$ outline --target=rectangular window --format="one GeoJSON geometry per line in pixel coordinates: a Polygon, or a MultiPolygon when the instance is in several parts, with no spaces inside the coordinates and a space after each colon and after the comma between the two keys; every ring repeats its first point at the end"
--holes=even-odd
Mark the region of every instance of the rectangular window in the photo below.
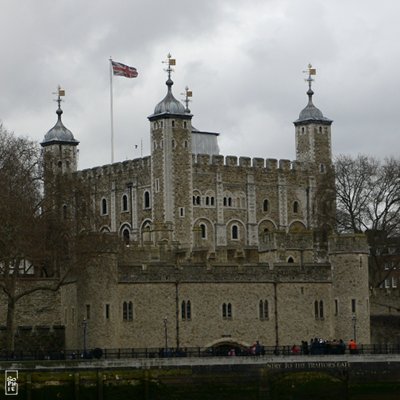
{"type": "Polygon", "coordinates": [[[108,321],[110,318],[110,304],[106,304],[105,307],[105,317],[108,321]]]}
{"type": "Polygon", "coordinates": [[[390,288],[390,279],[385,279],[385,283],[384,284],[385,288],[390,288]]]}
{"type": "Polygon", "coordinates": [[[392,277],[392,288],[397,288],[397,279],[396,277],[392,277]]]}
{"type": "Polygon", "coordinates": [[[356,299],[352,299],[351,302],[351,310],[354,315],[356,312],[356,299]]]}
{"type": "Polygon", "coordinates": [[[90,318],[90,311],[91,311],[90,309],[90,305],[88,304],[86,304],[86,319],[89,320],[90,318]]]}
{"type": "Polygon", "coordinates": [[[179,215],[180,217],[184,217],[185,215],[185,209],[184,207],[180,207],[179,210],[179,215]]]}
{"type": "Polygon", "coordinates": [[[338,316],[339,312],[339,303],[338,299],[335,299],[334,304],[335,309],[334,314],[336,316],[338,316]]]}
{"type": "Polygon", "coordinates": [[[155,192],[158,193],[160,189],[159,181],[158,177],[155,181],[155,192]]]}

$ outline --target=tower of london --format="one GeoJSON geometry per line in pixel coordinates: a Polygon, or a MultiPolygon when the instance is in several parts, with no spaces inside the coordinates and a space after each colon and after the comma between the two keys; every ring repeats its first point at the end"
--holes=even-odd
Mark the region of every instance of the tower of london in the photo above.
{"type": "Polygon", "coordinates": [[[174,97],[171,68],[167,69],[166,94],[148,117],[151,155],[84,170],[78,170],[77,153],[79,142],[63,123],[61,106],[57,111],[57,124],[45,134],[42,144],[46,169],[53,171],[49,179],[60,177],[71,182],[70,192],[56,201],[60,217],[72,219],[83,226],[85,218],[78,211],[78,190],[85,189],[84,204],[90,220],[88,227],[100,245],[93,246],[93,253],[80,265],[71,282],[53,296],[54,307],[43,323],[65,326],[66,348],[83,348],[82,322],[85,321],[87,346],[91,348],[200,347],[204,349],[226,345],[249,346],[256,340],[265,345],[289,345],[316,337],[349,340],[353,335],[356,316],[357,340],[362,343],[370,342],[367,246],[363,235],[340,236],[335,233],[335,193],[331,138],[332,121],[315,106],[311,74],[308,79],[307,104],[294,122],[295,161],[219,155],[218,133],[204,132],[192,126],[192,112],[174,97]]]}

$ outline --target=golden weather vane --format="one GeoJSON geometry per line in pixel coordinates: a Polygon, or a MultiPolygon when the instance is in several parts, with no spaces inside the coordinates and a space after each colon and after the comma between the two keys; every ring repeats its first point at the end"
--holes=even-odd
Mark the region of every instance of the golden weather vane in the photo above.
{"type": "Polygon", "coordinates": [[[309,89],[311,89],[311,85],[314,80],[312,77],[314,75],[316,75],[316,69],[312,67],[311,63],[309,63],[307,68],[308,69],[302,72],[308,74],[308,76],[305,80],[309,85],[309,89]]]}
{"type": "Polygon", "coordinates": [[[163,64],[167,64],[169,66],[165,69],[164,69],[168,74],[168,79],[172,78],[171,77],[171,72],[175,71],[170,67],[176,65],[176,59],[172,58],[171,54],[169,53],[168,52],[167,59],[168,60],[162,61],[163,64]]]}
{"type": "Polygon", "coordinates": [[[190,90],[187,85],[185,88],[185,92],[180,94],[186,97],[183,100],[186,106],[186,110],[185,111],[190,113],[189,105],[190,99],[191,98],[193,94],[191,90],[190,90]]]}
{"type": "Polygon", "coordinates": [[[65,90],[60,87],[62,86],[58,85],[57,92],[53,92],[52,94],[57,95],[57,99],[53,100],[59,103],[58,104],[59,108],[60,108],[61,101],[64,101],[60,98],[65,96],[65,90]]]}

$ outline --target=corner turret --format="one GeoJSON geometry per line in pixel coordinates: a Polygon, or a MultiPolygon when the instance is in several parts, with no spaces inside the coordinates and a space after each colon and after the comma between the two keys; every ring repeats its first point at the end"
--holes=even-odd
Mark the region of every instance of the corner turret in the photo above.
{"type": "Polygon", "coordinates": [[[309,77],[306,80],[309,86],[307,93],[308,99],[308,104],[300,113],[299,118],[294,123],[296,131],[296,160],[308,163],[315,163],[316,167],[322,172],[332,164],[331,145],[331,125],[333,121],[325,117],[321,111],[313,104],[312,98],[314,94],[311,85],[314,80],[312,76],[316,74],[316,69],[309,64],[307,72],[309,77]]]}
{"type": "Polygon", "coordinates": [[[60,173],[75,172],[77,169],[77,147],[79,143],[74,137],[71,131],[65,127],[61,119],[63,112],[61,108],[61,97],[65,96],[65,92],[59,85],[57,95],[58,108],[56,112],[58,118],[56,124],[47,132],[41,145],[44,149],[44,157],[45,167],[50,169],[56,174],[60,173]]]}

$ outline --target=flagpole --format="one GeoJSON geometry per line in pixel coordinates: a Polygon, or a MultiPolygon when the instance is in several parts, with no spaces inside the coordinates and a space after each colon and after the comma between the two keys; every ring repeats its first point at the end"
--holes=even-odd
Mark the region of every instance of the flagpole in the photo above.
{"type": "Polygon", "coordinates": [[[111,163],[114,163],[114,132],[113,113],[113,81],[112,77],[113,73],[112,64],[112,60],[111,56],[109,60],[110,62],[110,112],[111,132],[111,163]]]}

